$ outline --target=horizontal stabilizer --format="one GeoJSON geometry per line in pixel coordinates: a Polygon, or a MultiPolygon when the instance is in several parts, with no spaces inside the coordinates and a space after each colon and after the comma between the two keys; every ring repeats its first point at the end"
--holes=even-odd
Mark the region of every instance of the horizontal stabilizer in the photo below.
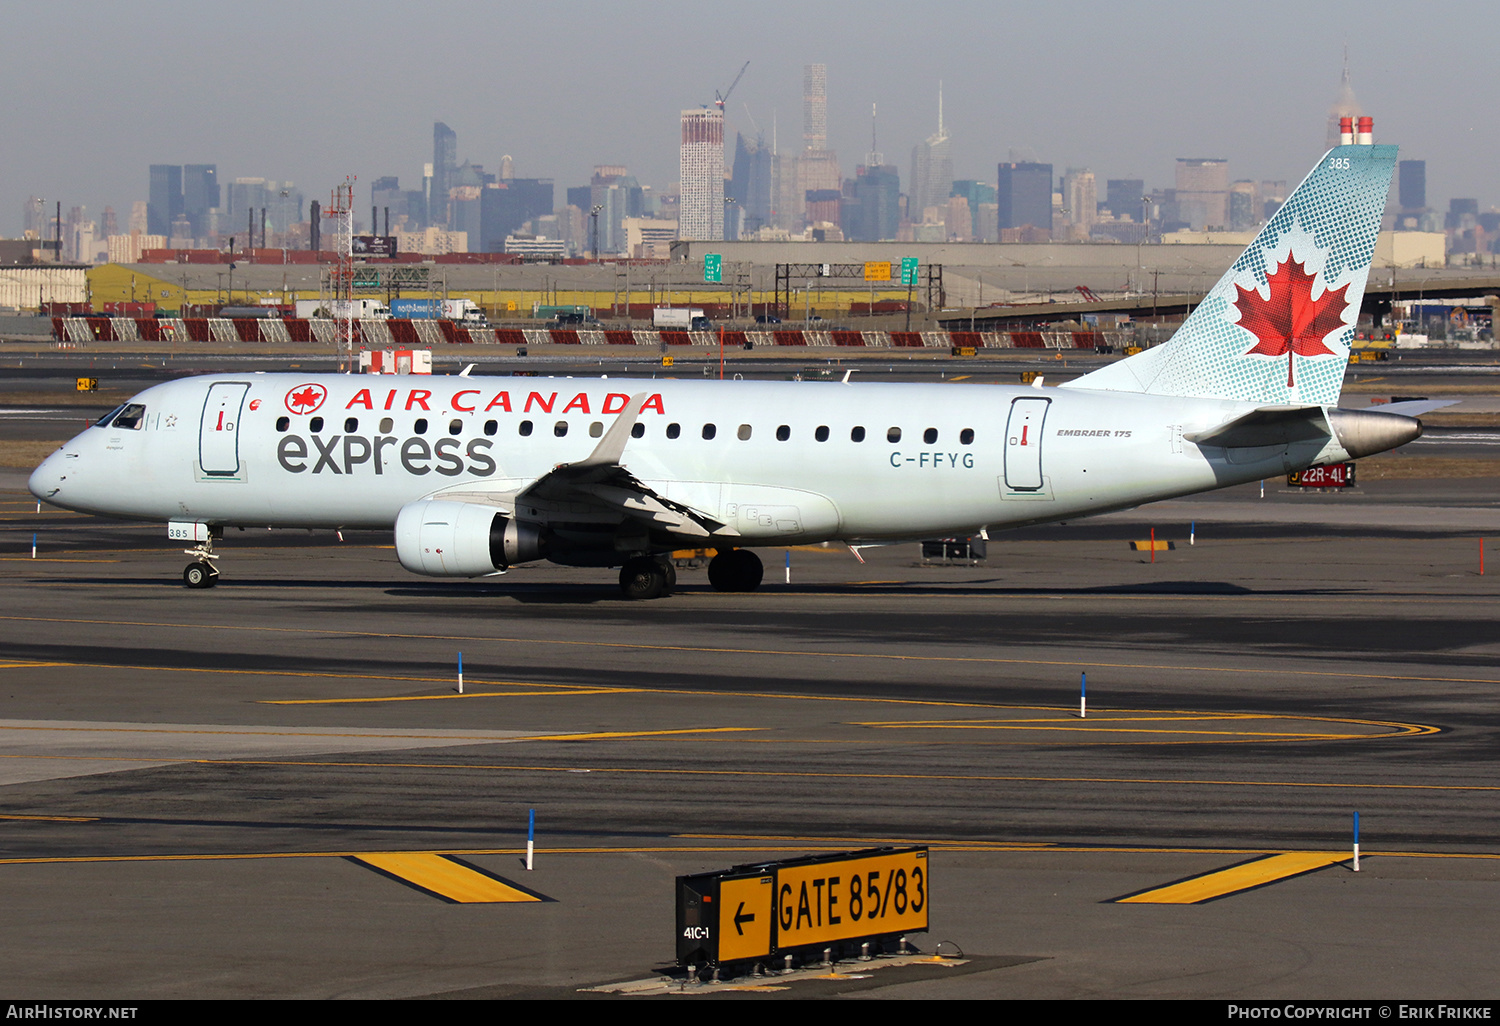
{"type": "Polygon", "coordinates": [[[1207,431],[1188,433],[1183,436],[1186,440],[1198,445],[1237,448],[1282,445],[1328,437],[1331,433],[1322,409],[1318,406],[1271,406],[1258,409],[1207,431]]]}
{"type": "Polygon", "coordinates": [[[1434,410],[1456,405],[1463,400],[1429,400],[1423,399],[1384,404],[1368,407],[1369,412],[1387,413],[1410,417],[1415,417],[1434,410]]]}

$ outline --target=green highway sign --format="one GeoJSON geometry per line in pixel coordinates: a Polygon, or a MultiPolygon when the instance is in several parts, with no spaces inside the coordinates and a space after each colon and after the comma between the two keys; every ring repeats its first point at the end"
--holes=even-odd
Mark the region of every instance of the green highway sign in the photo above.
{"type": "Polygon", "coordinates": [[[918,258],[907,257],[901,259],[901,283],[904,285],[913,285],[917,284],[918,274],[918,258]]]}
{"type": "Polygon", "coordinates": [[[704,260],[704,282],[722,282],[722,254],[706,254],[704,260]]]}

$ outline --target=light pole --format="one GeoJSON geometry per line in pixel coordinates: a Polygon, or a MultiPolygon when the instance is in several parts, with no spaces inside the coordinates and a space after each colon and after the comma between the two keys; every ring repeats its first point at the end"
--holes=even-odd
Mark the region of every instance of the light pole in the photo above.
{"type": "Polygon", "coordinates": [[[599,258],[599,233],[598,224],[599,214],[603,211],[603,206],[596,204],[591,207],[592,231],[593,247],[592,251],[593,259],[597,262],[599,258]]]}

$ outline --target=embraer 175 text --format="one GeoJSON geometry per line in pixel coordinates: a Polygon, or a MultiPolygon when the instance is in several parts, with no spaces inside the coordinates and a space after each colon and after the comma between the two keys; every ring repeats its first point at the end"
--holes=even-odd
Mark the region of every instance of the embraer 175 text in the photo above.
{"type": "Polygon", "coordinates": [[[1339,410],[1337,404],[1397,148],[1352,142],[1330,150],[1169,341],[1056,388],[839,382],[649,381],[454,376],[425,379],[343,375],[215,374],[150,387],[64,445],[32,473],[29,490],[54,506],[119,518],[168,522],[168,537],[194,543],[183,579],[192,588],[216,583],[213,543],[227,526],[391,529],[402,566],[432,576],[477,577],[541,558],[572,566],[620,567],[620,588],[633,599],[670,593],[675,576],[668,553],[684,546],[717,549],[707,574],[716,590],[752,590],[761,582],[762,564],[748,547],[840,541],[854,546],[1068,520],[1386,451],[1421,435],[1417,414],[1442,403],[1396,405],[1383,412],[1339,410]]]}

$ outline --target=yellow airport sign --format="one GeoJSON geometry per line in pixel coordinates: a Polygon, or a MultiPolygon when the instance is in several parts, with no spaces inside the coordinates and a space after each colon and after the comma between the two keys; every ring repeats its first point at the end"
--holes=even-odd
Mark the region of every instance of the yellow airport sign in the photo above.
{"type": "Polygon", "coordinates": [[[87,377],[78,377],[76,380],[76,391],[83,392],[89,392],[97,390],[98,382],[97,378],[87,377]]]}
{"type": "Polygon", "coordinates": [[[718,960],[722,962],[738,961],[767,957],[772,949],[772,905],[774,877],[768,874],[762,876],[720,880],[717,915],[718,960]]]}
{"type": "Polygon", "coordinates": [[[864,267],[864,281],[891,281],[891,262],[865,262],[864,267]]]}
{"type": "Polygon", "coordinates": [[[931,888],[927,848],[884,848],[751,865],[677,878],[677,964],[699,966],[760,960],[803,949],[818,949],[837,942],[856,942],[927,930],[931,888]]]}
{"type": "Polygon", "coordinates": [[[874,935],[927,930],[930,883],[926,848],[818,862],[777,868],[776,880],[777,947],[782,950],[874,935]]]}

